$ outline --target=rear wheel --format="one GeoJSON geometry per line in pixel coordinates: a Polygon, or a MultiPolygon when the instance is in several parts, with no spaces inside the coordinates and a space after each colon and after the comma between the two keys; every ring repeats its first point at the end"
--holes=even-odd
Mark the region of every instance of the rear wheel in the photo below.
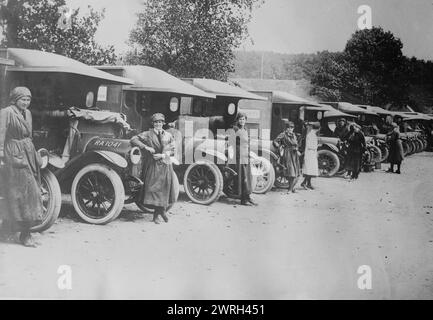
{"type": "Polygon", "coordinates": [[[31,232],[40,232],[44,231],[48,229],[54,224],[58,217],[60,212],[61,206],[61,191],[60,186],[57,179],[53,173],[46,169],[41,171],[41,186],[43,207],[43,211],[42,222],[38,225],[31,228],[31,232]]]}
{"type": "Polygon", "coordinates": [[[275,180],[275,171],[271,163],[266,159],[262,157],[258,157],[255,159],[251,159],[251,166],[252,174],[257,176],[256,183],[253,192],[257,194],[263,194],[269,191],[273,187],[275,180]]]}
{"type": "Polygon", "coordinates": [[[71,192],[72,203],[77,214],[86,222],[94,224],[106,224],[117,218],[123,207],[125,196],[124,186],[121,179],[116,171],[106,165],[100,164],[91,164],[81,169],[73,180],[71,192]]]}
{"type": "Polygon", "coordinates": [[[331,177],[335,175],[338,171],[340,166],[340,161],[336,153],[326,149],[323,149],[318,151],[318,162],[319,172],[320,176],[327,177],[331,177]]]}
{"type": "Polygon", "coordinates": [[[207,205],[217,201],[221,194],[223,187],[223,179],[222,174],[217,165],[207,160],[202,160],[202,161],[191,164],[187,169],[184,176],[184,188],[188,197],[195,203],[207,205]]]}

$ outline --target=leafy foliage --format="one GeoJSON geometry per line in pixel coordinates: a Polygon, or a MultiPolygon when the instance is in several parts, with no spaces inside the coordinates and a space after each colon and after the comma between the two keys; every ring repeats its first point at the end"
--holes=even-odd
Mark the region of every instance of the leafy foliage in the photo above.
{"type": "Polygon", "coordinates": [[[89,14],[81,17],[79,15],[79,9],[72,10],[70,28],[62,28],[57,25],[61,16],[61,9],[65,4],[65,0],[9,0],[7,5],[0,8],[0,16],[6,25],[6,37],[1,46],[15,47],[41,50],[61,54],[88,64],[108,64],[116,62],[116,57],[113,45],[105,48],[97,44],[94,37],[100,22],[104,17],[104,11],[100,13],[96,11],[89,6],[89,14]]]}
{"type": "Polygon", "coordinates": [[[203,77],[226,80],[229,73],[233,71],[234,49],[238,48],[248,36],[247,24],[250,20],[252,10],[263,1],[261,0],[146,0],[143,5],[143,10],[138,15],[138,20],[130,35],[130,44],[135,48],[127,54],[126,61],[131,64],[143,64],[159,68],[181,77],[203,77]]]}

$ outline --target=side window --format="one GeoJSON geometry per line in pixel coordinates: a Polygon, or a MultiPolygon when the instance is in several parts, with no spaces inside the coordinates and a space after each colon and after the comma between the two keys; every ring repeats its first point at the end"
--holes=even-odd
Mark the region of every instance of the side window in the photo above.
{"type": "Polygon", "coordinates": [[[101,85],[98,90],[97,101],[107,102],[107,93],[108,89],[107,86],[101,85]]]}
{"type": "Polygon", "coordinates": [[[182,115],[191,115],[192,111],[193,98],[189,97],[183,97],[181,98],[180,113],[182,115]]]}
{"type": "Polygon", "coordinates": [[[125,109],[130,109],[135,107],[136,103],[136,92],[134,91],[125,91],[124,96],[124,100],[123,107],[127,108],[125,109]]]}
{"type": "Polygon", "coordinates": [[[151,107],[151,94],[147,94],[143,92],[140,92],[137,97],[138,101],[137,106],[137,112],[144,117],[150,117],[152,112],[151,107]]]}

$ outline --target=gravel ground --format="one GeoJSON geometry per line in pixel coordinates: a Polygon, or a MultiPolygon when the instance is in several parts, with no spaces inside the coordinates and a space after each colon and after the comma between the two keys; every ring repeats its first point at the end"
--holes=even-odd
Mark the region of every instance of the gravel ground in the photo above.
{"type": "Polygon", "coordinates": [[[433,179],[432,153],[422,153],[406,158],[401,175],[385,173],[383,169],[361,174],[359,181],[350,182],[341,178],[315,179],[316,191],[301,190],[296,194],[287,194],[281,190],[274,190],[265,195],[254,195],[259,207],[241,207],[237,202],[224,198],[210,206],[201,206],[190,203],[182,193],[180,199],[171,211],[169,224],[153,225],[151,215],[141,213],[133,206],[127,206],[119,219],[105,226],[88,225],[77,220],[70,205],[63,205],[62,216],[51,229],[34,237],[41,245],[37,248],[25,248],[19,245],[0,243],[0,298],[121,299],[433,299],[433,179]],[[369,291],[358,289],[358,268],[363,265],[371,267],[372,287],[369,291]],[[57,271],[60,265],[70,266],[72,289],[60,290],[57,282],[61,276],[57,271]]]}

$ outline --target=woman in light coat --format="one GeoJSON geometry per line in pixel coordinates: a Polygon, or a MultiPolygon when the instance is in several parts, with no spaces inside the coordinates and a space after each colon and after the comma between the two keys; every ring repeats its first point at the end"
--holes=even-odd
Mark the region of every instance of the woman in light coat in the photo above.
{"type": "Polygon", "coordinates": [[[317,155],[318,141],[317,134],[317,130],[321,127],[316,123],[308,123],[307,126],[307,131],[305,141],[305,148],[304,157],[303,170],[304,180],[301,185],[304,189],[308,189],[315,190],[311,183],[312,177],[316,177],[319,175],[317,155]]]}

